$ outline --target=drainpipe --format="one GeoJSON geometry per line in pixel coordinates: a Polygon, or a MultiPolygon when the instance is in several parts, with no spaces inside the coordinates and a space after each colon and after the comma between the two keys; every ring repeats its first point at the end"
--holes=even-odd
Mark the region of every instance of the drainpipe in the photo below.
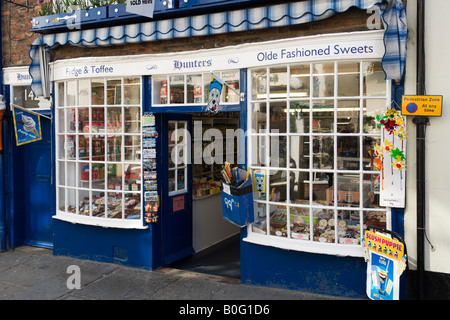
{"type": "MultiPolygon", "coordinates": [[[[0,103],[0,251],[6,251],[6,238],[7,240],[6,231],[6,210],[5,187],[6,182],[5,179],[4,160],[3,141],[3,125],[5,108],[5,104],[3,100],[3,77],[2,68],[3,70],[2,61],[2,41],[0,38],[0,103]]],[[[0,14],[0,35],[1,33],[1,16],[0,14]]],[[[0,13],[2,12],[1,3],[0,1],[0,13]]]]}
{"type": "MultiPolygon", "coordinates": [[[[425,298],[424,278],[425,274],[424,261],[425,222],[425,131],[428,121],[428,117],[419,117],[414,117],[413,121],[416,125],[416,143],[417,173],[417,229],[417,257],[418,289],[419,299],[422,300],[425,298]]],[[[425,80],[425,59],[424,32],[425,0],[417,0],[417,74],[416,95],[426,95],[425,80]]]]}

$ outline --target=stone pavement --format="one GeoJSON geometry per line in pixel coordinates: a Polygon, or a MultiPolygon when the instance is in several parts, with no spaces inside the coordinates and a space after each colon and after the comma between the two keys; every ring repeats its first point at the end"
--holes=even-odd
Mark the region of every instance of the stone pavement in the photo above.
{"type": "Polygon", "coordinates": [[[26,246],[22,246],[14,250],[0,253],[0,300],[187,300],[191,301],[196,300],[259,300],[342,300],[338,297],[311,294],[297,291],[246,285],[241,284],[239,279],[230,278],[166,268],[151,271],[112,264],[52,255],[53,250],[26,246]],[[68,271],[70,265],[79,266],[80,282],[80,289],[72,287],[77,283],[74,277],[75,273],[68,271]]]}

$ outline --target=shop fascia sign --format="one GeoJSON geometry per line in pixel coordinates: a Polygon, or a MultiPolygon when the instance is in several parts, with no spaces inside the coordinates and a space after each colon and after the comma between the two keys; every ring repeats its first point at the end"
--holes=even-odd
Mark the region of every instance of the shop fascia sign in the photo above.
{"type": "Polygon", "coordinates": [[[205,72],[267,66],[275,64],[282,64],[318,61],[332,61],[346,59],[379,59],[384,55],[383,37],[382,33],[367,32],[367,34],[360,33],[323,37],[313,37],[306,39],[300,39],[280,40],[256,44],[249,44],[232,47],[168,54],[145,55],[102,58],[97,59],[83,58],[54,62],[53,67],[54,80],[58,80],[71,78],[92,77],[142,75],[174,74],[198,72],[205,72]]]}

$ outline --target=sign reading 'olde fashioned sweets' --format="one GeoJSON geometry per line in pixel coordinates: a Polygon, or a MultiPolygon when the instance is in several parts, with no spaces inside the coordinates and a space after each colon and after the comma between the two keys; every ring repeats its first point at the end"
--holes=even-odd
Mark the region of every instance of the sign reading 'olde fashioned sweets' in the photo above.
{"type": "Polygon", "coordinates": [[[127,0],[126,8],[126,12],[132,13],[148,17],[153,18],[154,6],[154,0],[127,0]]]}

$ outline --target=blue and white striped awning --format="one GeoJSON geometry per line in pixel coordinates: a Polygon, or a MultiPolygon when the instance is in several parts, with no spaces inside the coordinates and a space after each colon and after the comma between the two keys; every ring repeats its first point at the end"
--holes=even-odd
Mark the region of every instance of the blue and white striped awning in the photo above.
{"type": "Polygon", "coordinates": [[[233,10],[225,12],[207,14],[125,25],[42,35],[32,43],[29,54],[32,62],[29,69],[32,79],[32,89],[37,96],[46,95],[43,89],[43,79],[45,73],[42,69],[48,68],[48,66],[41,66],[43,52],[54,47],[67,44],[88,47],[96,47],[146,42],[165,39],[211,35],[301,24],[328,18],[337,13],[346,12],[351,6],[366,10],[378,5],[385,25],[385,55],[382,62],[387,79],[402,79],[406,56],[406,40],[407,26],[404,6],[401,0],[306,0],[262,7],[233,10]]]}

